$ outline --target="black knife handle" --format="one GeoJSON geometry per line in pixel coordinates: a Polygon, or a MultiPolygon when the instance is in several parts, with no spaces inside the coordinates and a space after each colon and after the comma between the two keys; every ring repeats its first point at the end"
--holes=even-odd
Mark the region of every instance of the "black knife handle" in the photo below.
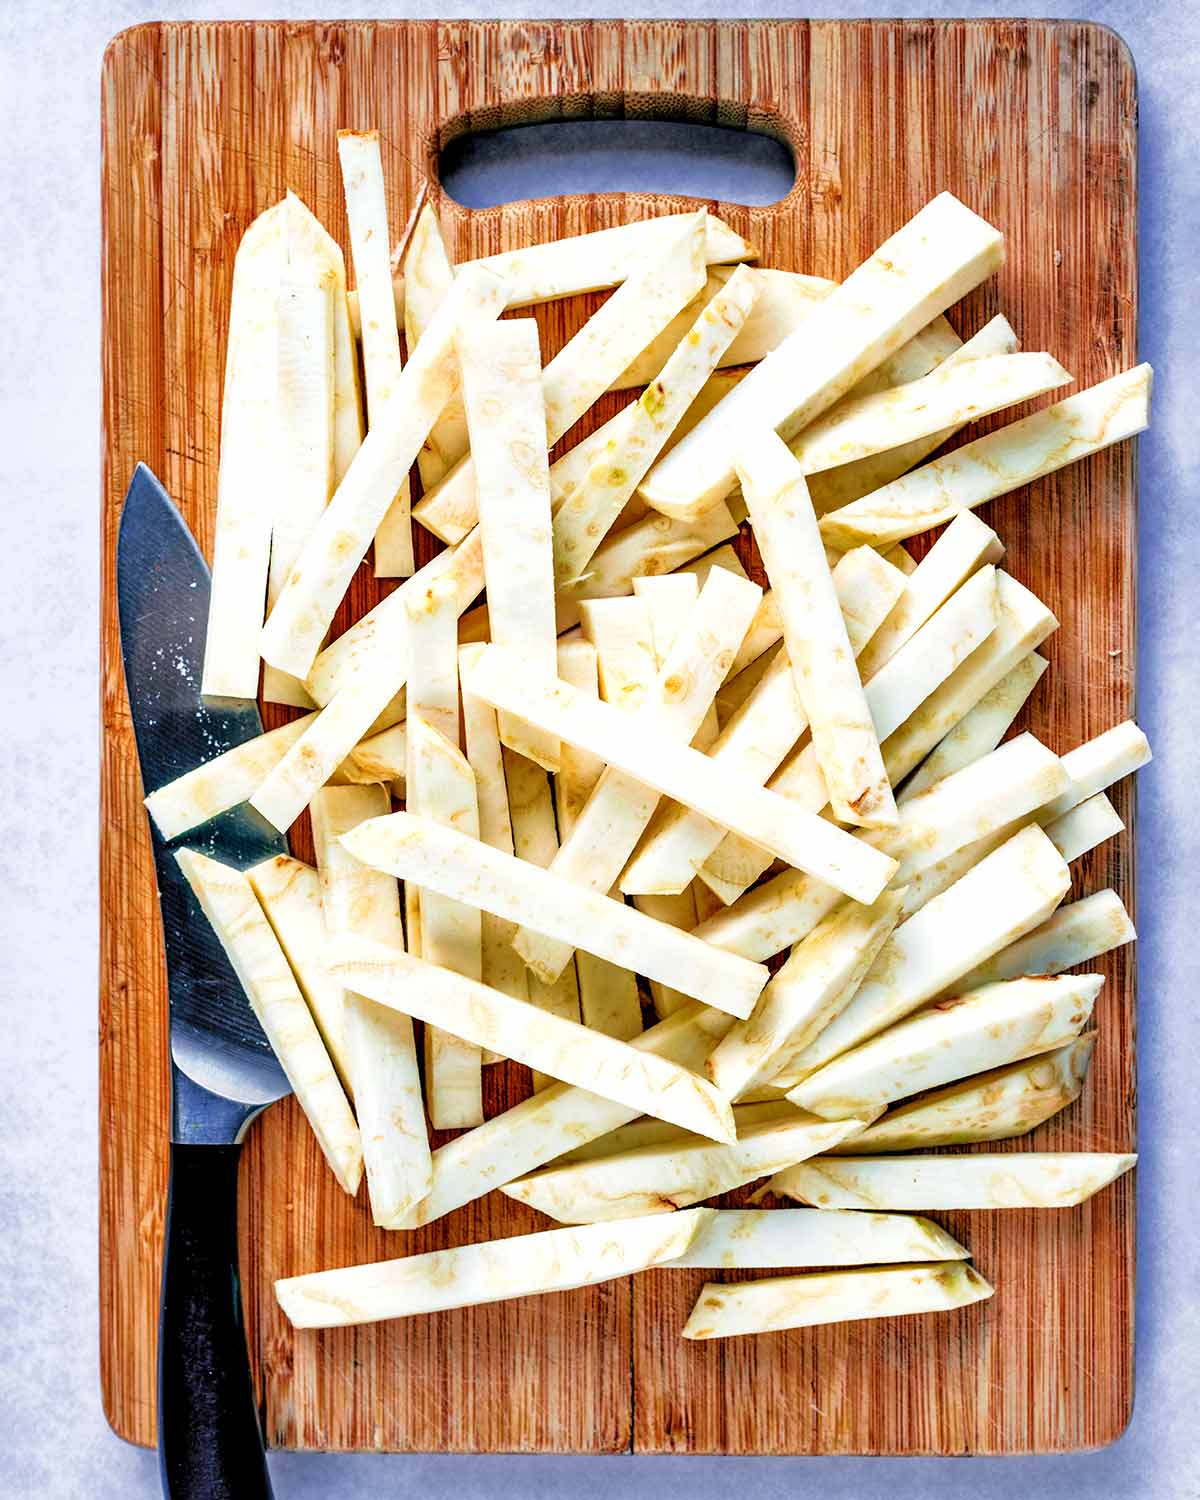
{"type": "Polygon", "coordinates": [[[250,1373],[238,1269],[237,1200],[239,1146],[172,1144],[159,1330],[158,1421],[160,1468],[164,1495],[170,1500],[271,1500],[272,1494],[250,1373]]]}

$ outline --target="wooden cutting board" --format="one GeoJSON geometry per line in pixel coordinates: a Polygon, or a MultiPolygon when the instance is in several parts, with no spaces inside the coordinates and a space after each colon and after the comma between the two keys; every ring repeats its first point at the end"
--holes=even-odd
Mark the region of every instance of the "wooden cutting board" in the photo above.
{"type": "MultiPolygon", "coordinates": [[[[250,220],[291,186],[346,244],[334,131],[379,126],[395,233],[426,178],[458,259],[689,205],[636,195],[555,199],[470,213],[436,189],[438,145],[460,131],[545,118],[660,114],[775,132],[794,148],[799,174],[792,194],[771,208],[714,205],[775,266],[839,278],[940,189],[952,190],[1007,234],[1008,267],[951,314],[963,333],[1003,310],[1030,349],[1051,349],[1085,386],[1135,362],[1135,87],[1132,60],[1111,30],[1075,22],[410,23],[149,25],[118,36],[106,56],[103,93],[104,335],[101,1203],[102,1376],[107,1414],[121,1436],[154,1442],[155,1336],[167,1153],[165,985],[150,853],[117,641],[113,567],[118,507],[136,461],[147,460],[176,498],[205,549],[211,549],[226,316],[235,246],[250,220]]],[[[661,1271],[574,1293],[328,1334],[293,1334],[274,1305],[274,1277],[545,1227],[535,1214],[494,1195],[411,1237],[378,1233],[336,1187],[291,1099],[253,1127],[242,1176],[243,1267],[252,1353],[269,1443],[293,1448],[589,1452],[856,1453],[1011,1453],[1096,1447],[1121,1433],[1132,1408],[1133,1184],[1127,1176],[1083,1209],[943,1216],[997,1288],[996,1298],[966,1311],[695,1346],[677,1336],[704,1273],[661,1271]]],[[[988,507],[1013,569],[1061,618],[1027,724],[1061,751],[1131,714],[1133,704],[1135,452],[1125,444],[988,507]]],[[[1130,1150],[1134,1131],[1134,975],[1128,949],[1105,959],[1098,1053],[1084,1099],[1031,1138],[1036,1149],[1130,1150]]],[[[1132,846],[1127,834],[1083,860],[1076,895],[1111,885],[1132,902],[1132,846]]],[[[542,310],[543,349],[555,350],[586,310],[578,302],[542,310]]],[[[520,1068],[489,1069],[490,1109],[517,1101],[528,1085],[520,1068]]],[[[377,596],[361,573],[351,602],[356,614],[377,596]]]]}

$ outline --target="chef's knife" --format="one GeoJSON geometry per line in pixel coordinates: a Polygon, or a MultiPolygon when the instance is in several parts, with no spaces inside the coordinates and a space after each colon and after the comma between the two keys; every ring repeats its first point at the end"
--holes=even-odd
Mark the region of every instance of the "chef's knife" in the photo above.
{"type": "MultiPolygon", "coordinates": [[[[291,1090],[216,936],[202,913],[172,853],[150,822],[168,976],[171,1095],[170,1169],[159,1333],[158,1428],[162,1488],[170,1500],[269,1500],[271,1490],[250,1375],[241,1300],[237,1244],[237,1170],[242,1138],[257,1113],[291,1090]]],[[[117,590],[123,660],[144,790],[148,793],[263,730],[256,705],[239,702],[211,705],[201,700],[199,688],[210,593],[210,571],[180,514],[149,468],[139,464],[125,499],[117,546],[117,590]]],[[[286,840],[247,805],[221,815],[177,840],[240,869],[287,851],[286,840]]]]}

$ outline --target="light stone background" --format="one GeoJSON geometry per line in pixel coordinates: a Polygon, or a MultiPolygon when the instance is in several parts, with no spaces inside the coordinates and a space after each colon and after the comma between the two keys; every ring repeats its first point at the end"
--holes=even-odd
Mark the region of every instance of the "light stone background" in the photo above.
{"type": "MultiPolygon", "coordinates": [[[[405,14],[332,0],[204,3],[0,0],[0,236],[0,465],[0,969],[5,1007],[0,1064],[0,1500],[130,1500],[159,1493],[155,1456],[122,1444],[106,1429],[98,1396],[96,1256],[96,864],[99,373],[99,72],[103,46],[115,31],[145,19],[405,14]]],[[[1091,14],[1122,31],[1139,64],[1141,107],[1142,356],[1158,366],[1154,429],[1142,442],[1140,714],[1157,756],[1140,781],[1141,1136],[1137,1410],[1128,1434],[1106,1452],[1026,1460],[771,1460],[276,1456],[270,1461],[279,1500],[338,1500],[411,1494],[472,1500],[487,1496],[716,1497],[734,1487],[748,1500],[818,1489],[825,1499],[1034,1495],[1159,1500],[1200,1496],[1200,1327],[1194,1283],[1200,1216],[1196,1168],[1198,852],[1195,610],[1200,597],[1195,346],[1200,337],[1195,261],[1200,190],[1200,9],[1194,0],[1099,0],[1091,14]]],[[[1043,4],[927,0],[916,4],[810,4],[818,16],[1009,14],[1078,15],[1080,0],[1043,4]]],[[[792,14],[804,4],[642,2],[645,15],[792,14]]],[[[490,15],[605,15],[603,5],[510,0],[485,7],[490,15]]],[[[443,17],[483,10],[442,0],[406,14],[443,17]]]]}

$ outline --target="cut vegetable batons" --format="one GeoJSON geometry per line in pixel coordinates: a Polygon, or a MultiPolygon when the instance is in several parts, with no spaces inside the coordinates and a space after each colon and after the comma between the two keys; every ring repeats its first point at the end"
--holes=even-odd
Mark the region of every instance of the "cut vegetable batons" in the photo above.
{"type": "Polygon", "coordinates": [[[795,1110],[791,1115],[741,1129],[734,1143],[721,1146],[694,1136],[678,1135],[665,1141],[612,1155],[550,1168],[502,1186],[503,1193],[564,1223],[592,1222],[675,1211],[735,1189],[824,1151],[863,1130],[867,1118],[849,1118],[833,1123],[795,1110]]]}
{"type": "Polygon", "coordinates": [[[1018,978],[938,1001],[829,1063],[792,1090],[787,1097],[798,1107],[831,1120],[879,1109],[920,1092],[1060,1046],[1078,1036],[1089,1019],[1104,976],[1092,974],[1057,978],[1018,978]]]}
{"type": "MultiPolygon", "coordinates": [[[[378,131],[339,130],[337,140],[357,291],[368,430],[386,422],[385,412],[400,384],[401,355],[391,268],[386,196],[378,131]]],[[[414,572],[409,479],[405,471],[391,504],[376,529],[375,570],[377,577],[408,577],[414,572]]]]}
{"type": "MultiPolygon", "coordinates": [[[[334,331],[336,275],[306,243],[311,238],[303,230],[294,238],[289,230],[294,216],[291,198],[285,201],[286,251],[278,293],[278,346],[277,365],[279,466],[267,590],[267,610],[273,607],[287,577],[330,498],[334,482],[334,418],[335,394],[334,331]]],[[[313,701],[299,680],[268,664],[263,677],[263,700],[311,708],[313,701]]]]}
{"type": "Polygon", "coordinates": [[[956,983],[981,960],[968,957],[973,953],[989,956],[1040,924],[1057,906],[1071,883],[1068,867],[1040,828],[1030,827],[1021,831],[896,929],[848,1006],[804,1049],[791,1057],[787,1071],[802,1077],[899,1020],[956,983]]]}
{"type": "MultiPolygon", "coordinates": [[[[542,447],[551,448],[599,398],[617,373],[704,285],[704,213],[698,213],[681,220],[676,236],[665,245],[660,255],[643,263],[544,367],[543,380],[546,426],[542,447]]],[[[473,452],[423,498],[415,513],[420,523],[445,542],[457,542],[478,519],[477,476],[473,452]]]]}
{"type": "MultiPolygon", "coordinates": [[[[795,330],[816,305],[831,293],[837,283],[818,277],[772,269],[756,268],[760,283],[758,299],[742,327],[718,361],[718,369],[756,364],[795,330]]],[[[731,266],[710,266],[704,288],[627,367],[609,389],[620,391],[650,385],[661,372],[670,357],[705,308],[712,306],[738,268],[731,266]]]]}
{"type": "MultiPolygon", "coordinates": [[[[436,1150],[433,1160],[433,1186],[404,1227],[418,1228],[571,1150],[600,1138],[636,1119],[643,1111],[581,1088],[558,1082],[436,1150]]],[[[629,1042],[632,1051],[662,1057],[692,1072],[702,1068],[706,1053],[732,1023],[732,1017],[696,1002],[689,1002],[676,1013],[629,1042]]]]}
{"type": "Polygon", "coordinates": [[[283,951],[245,874],[186,847],[174,853],[201,909],[221,943],[272,1048],[338,1182],[349,1195],[355,1196],[362,1176],[363,1158],[358,1127],[332,1062],[283,951]]]}
{"type": "Polygon", "coordinates": [[[703,1286],[681,1335],[687,1340],[700,1340],[757,1334],[872,1318],[952,1311],[990,1298],[994,1290],[973,1267],[961,1261],[825,1272],[731,1284],[709,1283],[703,1286]]]}
{"type": "Polygon", "coordinates": [[[379,783],[389,787],[393,796],[403,799],[407,772],[407,731],[405,723],[401,722],[361,740],[341,764],[330,780],[334,784],[367,785],[379,783]]]}
{"type": "MultiPolygon", "coordinates": [[[[424,595],[410,596],[406,604],[411,665],[409,688],[407,805],[432,824],[445,825],[473,842],[479,839],[478,795],[474,772],[459,748],[459,701],[456,593],[452,580],[436,579],[424,595]]],[[[483,1122],[480,1048],[433,1025],[425,1028],[426,1097],[431,1121],[436,1129],[462,1128],[483,1122]]],[[[482,977],[482,928],[480,911],[416,880],[405,884],[406,897],[414,897],[419,910],[422,958],[478,982],[482,977]]]]}
{"type": "Polygon", "coordinates": [[[858,1137],[833,1149],[835,1154],[874,1154],[1007,1139],[1022,1136],[1072,1103],[1081,1094],[1097,1039],[1094,1030],[1052,1051],[966,1079],[893,1108],[858,1137]]]}
{"type": "MultiPolygon", "coordinates": [[[[404,322],[407,346],[411,352],[428,328],[438,307],[452,284],[454,271],[446,250],[436,212],[428,202],[420,207],[403,259],[405,289],[404,322]]],[[[465,411],[460,391],[453,395],[433,425],[417,458],[423,488],[428,490],[441,480],[467,453],[469,445],[465,411]]]]}
{"type": "Polygon", "coordinates": [[[212,576],[201,691],[205,698],[255,699],[259,684],[258,640],[263,621],[275,496],[278,492],[279,432],[276,393],[278,369],[278,296],[285,251],[284,206],[281,202],[257,217],[243,235],[234,262],[222,404],[212,576]]]}
{"type": "Polygon", "coordinates": [[[833,811],[840,821],[868,827],[890,826],[897,820],[895,803],[883,763],[879,741],[850,644],[801,468],[782,441],[769,429],[744,442],[734,460],[754,532],[782,616],[785,645],[833,811]]]}
{"type": "Polygon", "coordinates": [[[453,900],[465,902],[576,945],[612,963],[658,979],[735,1015],[747,1015],[768,977],[763,967],[724,953],[593,890],[563,880],[525,860],[514,859],[473,839],[408,813],[398,813],[356,830],[345,841],[356,858],[453,900]]]}
{"type": "Polygon", "coordinates": [[[1008,1153],[998,1154],[844,1158],[802,1163],[774,1177],[770,1191],[824,1208],[887,1210],[935,1210],[1073,1207],[1085,1201],[1133,1167],[1137,1156],[1126,1153],[1008,1153]]]}
{"type": "Polygon", "coordinates": [[[511,997],[399,951],[358,939],[342,938],[334,949],[332,969],[344,984],[419,1019],[436,1024],[480,1045],[567,1083],[571,1083],[714,1140],[731,1141],[737,1138],[729,1103],[705,1080],[672,1062],[511,997]]]}
{"type": "MultiPolygon", "coordinates": [[[[629,717],[629,734],[638,738],[644,727],[685,746],[698,732],[762,595],[758,586],[722,569],[713,569],[657,674],[652,677],[650,690],[641,709],[629,717]]],[[[604,896],[611,890],[658,806],[658,794],[632,775],[608,765],[551,865],[551,874],[604,896]]],[[[522,931],[515,940],[518,951],[536,972],[553,976],[570,960],[571,941],[547,942],[544,934],[522,931]]],[[[687,985],[657,971],[651,978],[688,993],[687,985]]],[[[617,606],[628,601],[612,600],[600,602],[617,606]]]]}
{"type": "Polygon", "coordinates": [[[247,800],[303,734],[316,715],[309,714],[237,745],[152,792],[145,799],[145,804],[162,838],[169,841],[247,800]]]}
{"type": "MultiPolygon", "coordinates": [[[[515,653],[533,680],[555,681],[557,673],[554,583],[546,428],[547,420],[537,325],[532,319],[504,320],[460,336],[458,345],[476,485],[492,640],[515,653]]],[[[558,770],[559,746],[553,737],[539,734],[509,715],[499,715],[501,741],[549,770],[558,770]]]]}
{"type": "Polygon", "coordinates": [[[976,990],[983,986],[1020,975],[1056,975],[1067,969],[1093,960],[1136,939],[1136,932],[1125,906],[1114,890],[1106,889],[1060,908],[1043,923],[962,977],[955,988],[976,990]]]}
{"type": "Polygon", "coordinates": [[[1048,408],[985,435],[824,517],[820,525],[824,539],[843,548],[863,543],[882,547],[924,532],[951,519],[954,515],[1011,491],[1143,431],[1148,424],[1152,369],[1146,363],[1072,396],[1048,408]]]}
{"type": "Polygon", "coordinates": [[[660,373],[636,401],[622,412],[620,435],[611,437],[580,484],[555,510],[553,530],[555,577],[565,580],[579,577],[682,417],[749,316],[760,289],[757,271],[742,265],[682,338],[660,373]]]}
{"type": "Polygon", "coordinates": [[[727,495],[735,480],[734,461],[748,426],[774,428],[785,441],[815,419],[883,359],[1003,263],[1003,236],[947,192],[932,200],[825,299],[792,335],[767,356],[691,433],[651,470],[640,491],[651,505],[676,513],[697,511],[727,495]]]}
{"type": "Polygon", "coordinates": [[[596,1226],[553,1230],[277,1280],[276,1297],[288,1320],[297,1328],[343,1327],[593,1285],[675,1259],[684,1252],[714,1210],[698,1209],[661,1219],[639,1219],[596,1226]]]}
{"type": "Polygon", "coordinates": [[[588,699],[561,681],[547,686],[529,682],[516,660],[494,645],[486,649],[472,676],[472,690],[498,708],[506,708],[553,734],[599,756],[609,764],[744,835],[790,863],[813,872],[859,900],[873,901],[893,874],[896,863],[837,828],[743,778],[728,775],[708,757],[647,727],[631,735],[629,718],[605,703],[588,699]]]}
{"type": "MultiPolygon", "coordinates": [[[[478,262],[512,283],[511,307],[520,308],[585,292],[617,287],[640,272],[649,261],[669,252],[689,226],[694,215],[681,212],[494,254],[478,262]]],[[[706,264],[726,264],[755,258],[753,247],[716,215],[704,214],[702,234],[702,257],[706,264]]]]}
{"type": "MultiPolygon", "coordinates": [[[[385,1228],[396,1227],[424,1196],[430,1186],[431,1162],[413,1029],[410,1018],[339,986],[348,1068],[353,1088],[374,1223],[385,1228]]],[[[404,943],[399,891],[394,878],[360,865],[343,848],[340,837],[365,819],[389,810],[390,800],[383,786],[325,787],[314,800],[311,813],[324,918],[320,928],[327,943],[344,932],[402,948],[404,943]]],[[[325,946],[326,971],[330,948],[325,946]]]]}
{"type": "Polygon", "coordinates": [[[670,1264],[677,1267],[713,1269],[766,1269],[783,1267],[868,1265],[891,1262],[938,1261],[967,1258],[970,1252],[931,1220],[917,1216],[795,1209],[719,1209],[700,1231],[686,1252],[670,1264]]]}
{"type": "Polygon", "coordinates": [[[507,294],[504,284],[482,271],[460,273],[395,385],[385,418],[372,427],[309,539],[263,629],[261,647],[265,659],[301,678],[308,674],[337,607],[380,522],[434,422],[460,383],[454,338],[460,329],[495,320],[503,309],[507,294]]]}

